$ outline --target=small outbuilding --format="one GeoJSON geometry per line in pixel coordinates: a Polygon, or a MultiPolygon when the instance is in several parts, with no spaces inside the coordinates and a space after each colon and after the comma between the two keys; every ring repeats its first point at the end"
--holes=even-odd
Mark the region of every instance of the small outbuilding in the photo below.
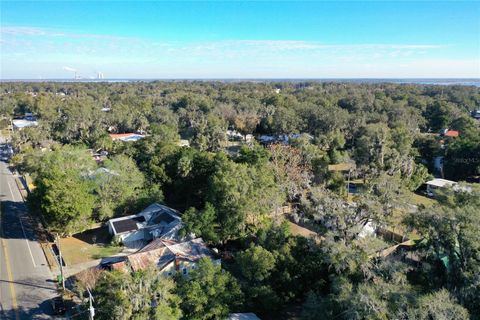
{"type": "Polygon", "coordinates": [[[19,119],[15,119],[13,120],[12,121],[13,129],[16,130],[21,130],[28,127],[34,127],[38,126],[38,122],[35,120],[19,119]]]}
{"type": "Polygon", "coordinates": [[[427,182],[426,183],[427,189],[426,191],[427,195],[432,197],[435,196],[436,192],[441,189],[451,189],[458,192],[462,191],[467,192],[471,192],[471,188],[472,187],[459,185],[457,182],[444,179],[436,178],[427,182]]]}
{"type": "Polygon", "coordinates": [[[432,196],[434,196],[435,192],[440,189],[450,188],[458,184],[457,183],[457,182],[444,179],[436,178],[427,182],[426,181],[427,191],[427,195],[432,196]]]}

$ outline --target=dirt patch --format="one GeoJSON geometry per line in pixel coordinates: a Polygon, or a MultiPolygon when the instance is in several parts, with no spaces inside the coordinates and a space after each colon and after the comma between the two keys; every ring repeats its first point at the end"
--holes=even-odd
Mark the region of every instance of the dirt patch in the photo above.
{"type": "Polygon", "coordinates": [[[320,243],[323,237],[319,236],[317,233],[299,225],[287,220],[286,220],[289,226],[289,229],[292,235],[297,236],[302,236],[306,238],[314,238],[317,243],[320,243]]]}
{"type": "Polygon", "coordinates": [[[121,251],[121,247],[112,246],[109,244],[110,240],[110,236],[106,227],[100,227],[83,232],[70,237],[60,239],[60,247],[64,260],[67,265],[74,265],[114,255],[121,251]]]}

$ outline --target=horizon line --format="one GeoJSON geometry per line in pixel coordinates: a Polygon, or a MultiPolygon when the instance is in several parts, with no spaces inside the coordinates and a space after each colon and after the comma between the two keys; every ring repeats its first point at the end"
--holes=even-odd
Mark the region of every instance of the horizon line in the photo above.
{"type": "Polygon", "coordinates": [[[124,78],[116,78],[90,79],[86,78],[82,79],[62,78],[42,78],[38,79],[32,78],[0,78],[0,81],[38,81],[61,80],[72,82],[97,81],[99,82],[103,81],[120,80],[147,80],[151,81],[158,80],[480,80],[480,77],[237,77],[177,77],[144,78],[126,77],[124,78]]]}

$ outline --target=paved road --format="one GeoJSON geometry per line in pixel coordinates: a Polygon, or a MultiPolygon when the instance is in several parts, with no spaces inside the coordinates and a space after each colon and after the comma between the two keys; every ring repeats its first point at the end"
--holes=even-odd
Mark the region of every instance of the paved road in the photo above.
{"type": "Polygon", "coordinates": [[[52,280],[54,276],[49,269],[44,255],[31,227],[32,223],[26,212],[26,206],[23,202],[15,182],[14,177],[4,162],[0,162],[0,196],[1,204],[0,231],[0,319],[51,319],[53,311],[50,304],[50,299],[56,295],[55,284],[52,280]]]}

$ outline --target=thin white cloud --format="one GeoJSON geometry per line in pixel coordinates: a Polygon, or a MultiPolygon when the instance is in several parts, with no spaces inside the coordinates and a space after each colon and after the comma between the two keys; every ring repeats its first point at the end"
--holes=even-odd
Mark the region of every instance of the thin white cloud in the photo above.
{"type": "Polygon", "coordinates": [[[82,38],[89,39],[87,38],[122,40],[127,40],[134,41],[138,38],[131,37],[127,37],[112,35],[95,34],[85,33],[61,32],[53,29],[23,26],[11,26],[5,27],[1,26],[0,29],[0,34],[7,35],[17,36],[34,37],[54,37],[77,38],[82,38]]]}
{"type": "Polygon", "coordinates": [[[0,27],[0,33],[7,35],[24,36],[57,37],[93,39],[101,39],[118,40],[134,42],[151,46],[158,46],[167,48],[183,46],[184,49],[209,50],[215,50],[219,48],[237,47],[254,48],[260,48],[285,51],[292,50],[308,50],[331,49],[396,49],[400,50],[407,49],[437,49],[445,47],[445,45],[431,44],[389,44],[385,43],[349,44],[328,44],[315,41],[289,40],[252,40],[248,39],[195,42],[158,41],[141,38],[99,34],[82,33],[62,32],[51,29],[25,26],[12,26],[8,27],[0,27]]]}
{"type": "Polygon", "coordinates": [[[312,41],[280,40],[219,40],[221,41],[198,42],[184,43],[166,42],[160,43],[171,50],[179,49],[184,51],[188,51],[194,54],[204,54],[210,52],[227,52],[231,51],[238,55],[246,51],[249,55],[253,52],[260,54],[264,53],[268,54],[282,52],[303,52],[308,54],[326,52],[342,52],[349,51],[356,52],[360,51],[365,52],[369,51],[373,54],[387,54],[395,56],[402,55],[411,55],[420,51],[444,49],[448,45],[428,44],[388,44],[384,43],[360,44],[328,44],[320,42],[312,41]]]}
{"type": "Polygon", "coordinates": [[[214,41],[162,41],[149,39],[111,35],[70,33],[56,30],[30,27],[2,27],[0,31],[2,35],[2,67],[6,72],[1,76],[15,78],[17,74],[30,72],[38,74],[49,74],[58,69],[56,77],[68,77],[75,69],[67,66],[75,66],[79,75],[89,77],[92,70],[102,70],[110,77],[310,77],[394,77],[409,76],[413,77],[444,76],[456,77],[473,75],[471,70],[478,71],[478,64],[475,60],[461,59],[455,60],[448,51],[453,47],[446,44],[412,43],[366,43],[336,44],[317,41],[289,40],[254,40],[250,39],[236,40],[231,39],[214,41]]]}
{"type": "Polygon", "coordinates": [[[225,41],[220,41],[224,45],[238,45],[264,47],[275,49],[286,50],[309,49],[333,49],[331,48],[344,49],[348,48],[357,49],[401,49],[399,50],[408,49],[436,49],[444,47],[444,45],[422,44],[389,44],[381,43],[377,44],[373,43],[367,44],[329,44],[313,41],[282,40],[281,40],[229,40],[225,41]]]}
{"type": "Polygon", "coordinates": [[[64,33],[52,31],[48,29],[43,28],[29,27],[22,27],[14,26],[12,27],[1,27],[0,29],[0,33],[4,34],[4,35],[27,36],[62,36],[66,35],[64,33]]]}
{"type": "Polygon", "coordinates": [[[74,72],[78,71],[76,69],[66,66],[65,65],[62,69],[66,71],[74,72]]]}

